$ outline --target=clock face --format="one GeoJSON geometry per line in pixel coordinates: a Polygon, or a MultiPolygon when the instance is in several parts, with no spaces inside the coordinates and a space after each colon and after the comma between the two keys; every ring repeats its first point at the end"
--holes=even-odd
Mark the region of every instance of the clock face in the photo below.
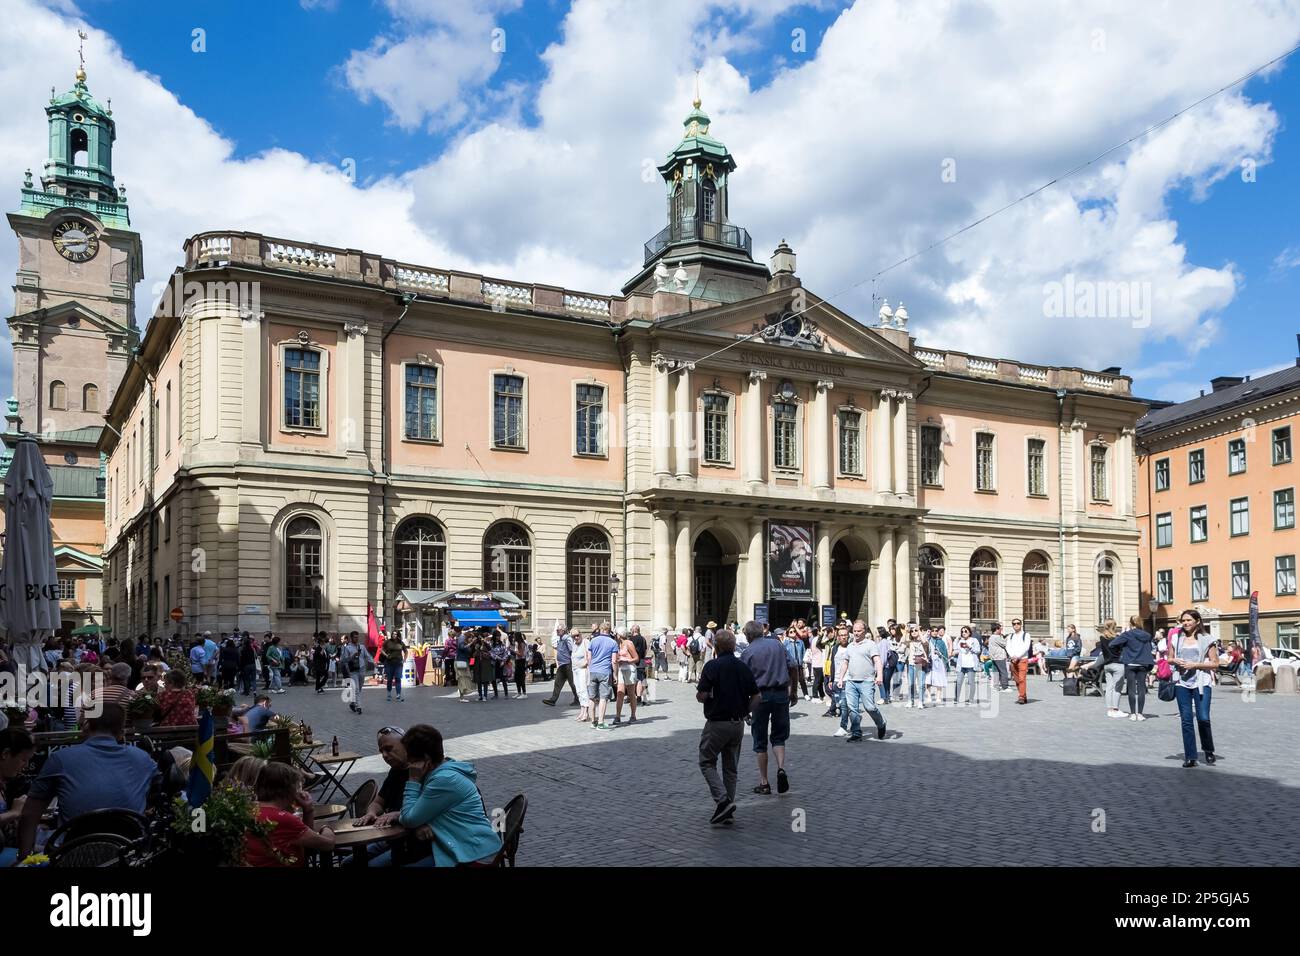
{"type": "Polygon", "coordinates": [[[68,260],[75,262],[84,262],[94,258],[98,251],[99,239],[94,229],[90,224],[78,219],[70,219],[59,224],[54,230],[53,239],[57,251],[68,260]]]}

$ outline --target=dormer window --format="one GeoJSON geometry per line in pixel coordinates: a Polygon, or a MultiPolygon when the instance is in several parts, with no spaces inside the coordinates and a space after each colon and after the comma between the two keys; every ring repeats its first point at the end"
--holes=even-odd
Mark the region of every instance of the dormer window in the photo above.
{"type": "Polygon", "coordinates": [[[717,222],[717,192],[712,180],[705,180],[702,191],[703,195],[702,204],[702,219],[707,222],[717,222]]]}

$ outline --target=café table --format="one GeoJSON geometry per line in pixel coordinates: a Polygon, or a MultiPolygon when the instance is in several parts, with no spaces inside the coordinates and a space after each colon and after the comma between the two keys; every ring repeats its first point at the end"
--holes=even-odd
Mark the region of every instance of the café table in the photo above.
{"type": "Polygon", "coordinates": [[[370,860],[364,850],[366,844],[377,842],[386,842],[391,844],[404,838],[408,831],[402,826],[356,826],[350,818],[336,825],[328,823],[324,825],[334,831],[334,849],[319,851],[320,863],[322,867],[333,867],[335,851],[346,848],[356,848],[351,857],[352,865],[365,868],[370,860]]]}
{"type": "Polygon", "coordinates": [[[314,812],[314,818],[317,822],[322,821],[326,822],[338,819],[348,812],[348,806],[344,804],[325,804],[316,806],[314,812]]]}
{"type": "Polygon", "coordinates": [[[317,756],[309,754],[309,758],[323,776],[323,788],[318,802],[327,803],[334,794],[339,794],[347,801],[351,801],[353,794],[344,785],[345,778],[362,755],[349,751],[341,751],[336,755],[317,756]]]}

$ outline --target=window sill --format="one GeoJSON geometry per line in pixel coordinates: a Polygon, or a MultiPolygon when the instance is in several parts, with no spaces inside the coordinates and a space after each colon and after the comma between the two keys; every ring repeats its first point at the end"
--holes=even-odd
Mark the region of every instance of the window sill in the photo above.
{"type": "Polygon", "coordinates": [[[493,445],[489,447],[491,451],[515,453],[527,453],[528,449],[526,446],[515,446],[493,445]]]}
{"type": "Polygon", "coordinates": [[[1283,460],[1276,460],[1271,463],[1275,466],[1289,464],[1291,464],[1293,460],[1292,458],[1288,458],[1283,460]]]}
{"type": "Polygon", "coordinates": [[[1106,505],[1108,506],[1112,504],[1111,500],[1107,498],[1091,498],[1091,504],[1102,505],[1106,505]]]}
{"type": "Polygon", "coordinates": [[[426,438],[414,437],[403,435],[401,442],[414,444],[440,446],[444,444],[442,438],[426,438]]]}
{"type": "Polygon", "coordinates": [[[942,490],[944,489],[944,485],[942,483],[938,483],[922,482],[922,487],[927,489],[942,490]]]}
{"type": "Polygon", "coordinates": [[[1246,531],[1244,532],[1236,532],[1230,533],[1230,538],[1240,538],[1249,536],[1250,532],[1246,531]]]}
{"type": "Polygon", "coordinates": [[[997,495],[998,491],[995,489],[978,489],[978,488],[974,490],[976,494],[987,495],[997,495]]]}
{"type": "Polygon", "coordinates": [[[700,462],[701,467],[705,467],[723,469],[735,468],[735,463],[730,461],[714,460],[706,460],[702,459],[700,462]]]}
{"type": "Polygon", "coordinates": [[[586,460],[608,460],[609,458],[608,453],[584,453],[575,451],[573,454],[574,459],[575,458],[586,460]]]}
{"type": "Polygon", "coordinates": [[[1035,499],[1040,499],[1045,500],[1049,499],[1049,495],[1045,493],[1027,493],[1027,497],[1035,499]]]}
{"type": "Polygon", "coordinates": [[[282,436],[301,437],[327,437],[328,433],[323,429],[287,429],[281,428],[279,432],[282,436]]]}

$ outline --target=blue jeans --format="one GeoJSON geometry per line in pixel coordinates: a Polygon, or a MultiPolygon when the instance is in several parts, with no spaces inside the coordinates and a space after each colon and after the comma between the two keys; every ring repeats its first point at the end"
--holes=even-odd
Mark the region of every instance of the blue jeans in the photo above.
{"type": "Polygon", "coordinates": [[[281,677],[280,668],[276,667],[269,667],[270,676],[269,683],[271,690],[276,691],[282,689],[281,684],[281,677]]]}
{"type": "Polygon", "coordinates": [[[768,721],[771,721],[770,743],[775,747],[783,747],[788,739],[790,730],[790,709],[788,692],[782,687],[775,690],[765,690],[760,692],[760,700],[753,711],[751,729],[754,753],[765,753],[768,749],[769,738],[768,721]]]}
{"type": "Polygon", "coordinates": [[[914,699],[919,703],[924,703],[926,671],[920,666],[908,663],[907,668],[907,679],[908,685],[907,689],[909,702],[914,699]]]}
{"type": "Polygon", "coordinates": [[[861,710],[866,708],[878,730],[884,729],[885,723],[875,700],[875,685],[873,681],[865,680],[850,680],[845,683],[844,695],[847,706],[841,710],[840,727],[848,730],[851,737],[861,738],[861,710]]]}
{"type": "Polygon", "coordinates": [[[959,702],[964,679],[967,683],[968,689],[967,701],[974,704],[977,694],[976,668],[960,668],[957,672],[956,684],[954,698],[954,703],[959,702]]]}
{"type": "Polygon", "coordinates": [[[1205,753],[1214,754],[1214,747],[1211,733],[1210,718],[1211,688],[1188,689],[1177,685],[1175,688],[1179,710],[1185,761],[1191,761],[1197,758],[1196,734],[1199,729],[1201,745],[1205,753]],[[1196,728],[1192,727],[1195,718],[1196,728]]]}
{"type": "Polygon", "coordinates": [[[394,686],[396,686],[398,697],[401,698],[402,694],[401,675],[402,667],[402,663],[394,663],[384,662],[386,686],[386,690],[389,697],[391,697],[394,686]]]}

